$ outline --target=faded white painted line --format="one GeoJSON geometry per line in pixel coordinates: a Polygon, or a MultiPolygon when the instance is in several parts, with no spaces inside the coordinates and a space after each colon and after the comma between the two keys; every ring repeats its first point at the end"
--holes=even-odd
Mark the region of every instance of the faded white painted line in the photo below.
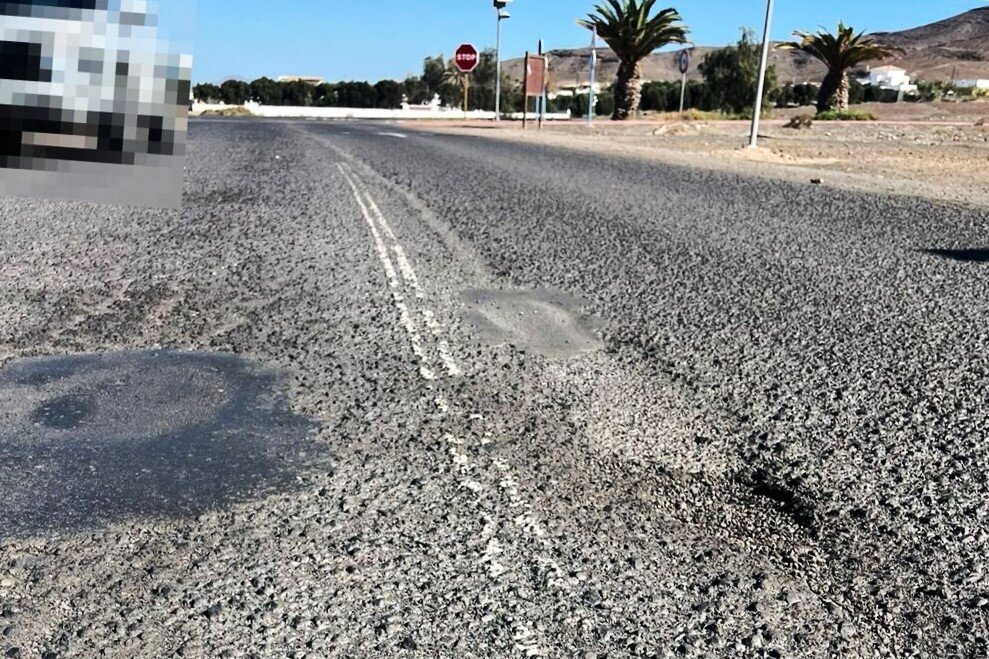
{"type": "MultiPolygon", "coordinates": [[[[429,367],[430,361],[414,318],[417,310],[447,375],[455,377],[463,374],[444,336],[444,327],[425,303],[426,296],[411,261],[387,220],[359,177],[340,162],[339,167],[349,184],[374,238],[376,249],[386,273],[402,324],[410,338],[413,351],[421,363],[420,371],[426,380],[437,379],[429,367]],[[400,291],[402,281],[405,290],[412,293],[407,300],[400,291]]],[[[500,474],[496,482],[502,496],[508,499],[508,507],[517,510],[509,519],[521,533],[547,549],[550,543],[548,535],[530,504],[524,500],[506,462],[495,459],[492,464],[500,474]]],[[[471,457],[465,439],[451,434],[444,434],[443,439],[460,487],[478,497],[486,496],[486,487],[477,477],[483,472],[480,461],[471,457]]],[[[484,514],[485,523],[480,538],[486,544],[479,561],[489,578],[497,581],[511,570],[503,564],[505,551],[497,535],[497,526],[492,517],[484,514]]],[[[528,657],[546,656],[535,631],[521,620],[515,610],[512,628],[512,638],[516,650],[528,657]]],[[[550,586],[565,588],[568,584],[564,572],[552,559],[536,555],[534,559],[550,586]]],[[[441,393],[432,400],[442,415],[451,414],[451,404],[441,393]]],[[[503,617],[509,613],[503,604],[490,601],[503,617]]],[[[484,415],[475,412],[467,416],[472,421],[484,421],[484,415]]],[[[490,433],[486,433],[480,444],[490,443],[490,433]]],[[[483,620],[488,623],[496,617],[488,613],[483,620]]]]}
{"type": "Polygon", "coordinates": [[[450,348],[447,342],[444,340],[437,343],[437,350],[440,356],[440,359],[450,377],[458,377],[463,375],[463,372],[452,357],[450,348]]]}
{"type": "Polygon", "coordinates": [[[453,463],[461,473],[467,473],[471,471],[472,467],[469,456],[460,448],[465,444],[464,440],[447,433],[445,440],[449,446],[448,451],[451,457],[453,463]]]}
{"type": "Polygon", "coordinates": [[[414,320],[398,289],[399,285],[398,275],[392,262],[384,242],[375,224],[371,214],[361,198],[359,190],[343,163],[338,163],[338,167],[352,189],[353,195],[370,229],[378,255],[386,274],[396,306],[400,314],[401,323],[409,336],[413,351],[420,362],[420,375],[427,380],[435,380],[436,376],[429,359],[422,345],[422,340],[414,320]]]}
{"type": "Polygon", "coordinates": [[[422,346],[422,342],[416,325],[412,318],[407,305],[396,298],[396,305],[400,313],[401,323],[409,335],[412,346],[413,352],[420,361],[420,372],[423,378],[427,380],[434,380],[438,378],[435,373],[429,365],[429,359],[425,351],[422,346]]]}
{"type": "Polygon", "coordinates": [[[395,138],[406,139],[409,137],[405,134],[394,132],[379,132],[378,134],[382,136],[394,137],[395,138]]]}
{"type": "Polygon", "coordinates": [[[421,312],[427,328],[437,339],[437,348],[440,358],[448,374],[452,377],[458,377],[464,374],[458,365],[452,355],[452,351],[447,341],[441,338],[443,333],[443,327],[436,319],[432,311],[428,309],[422,309],[421,312]]]}
{"type": "MultiPolygon", "coordinates": [[[[420,300],[425,300],[426,296],[404,248],[400,243],[390,224],[366,188],[360,185],[359,179],[358,186],[367,202],[367,206],[384,233],[393,244],[391,245],[400,272],[415,297],[420,300]]],[[[429,308],[422,308],[420,312],[426,320],[428,329],[437,339],[436,350],[448,376],[453,377],[459,377],[463,375],[463,371],[456,362],[448,342],[441,339],[442,328],[435,320],[435,315],[429,308]]]]}
{"type": "Polygon", "coordinates": [[[419,283],[418,278],[412,267],[402,246],[398,244],[393,244],[392,248],[395,254],[396,260],[403,278],[412,289],[417,299],[425,299],[425,295],[419,283]]]}
{"type": "Polygon", "coordinates": [[[352,189],[353,195],[359,206],[373,236],[377,252],[386,274],[389,284],[392,289],[398,289],[399,283],[397,274],[384,243],[367,207],[364,203],[354,182],[342,163],[337,163],[345,178],[352,189]]]}
{"type": "Polygon", "coordinates": [[[385,234],[394,242],[398,244],[398,240],[390,225],[374,200],[366,189],[363,190],[364,195],[368,201],[368,204],[372,212],[377,220],[381,225],[385,234]]]}

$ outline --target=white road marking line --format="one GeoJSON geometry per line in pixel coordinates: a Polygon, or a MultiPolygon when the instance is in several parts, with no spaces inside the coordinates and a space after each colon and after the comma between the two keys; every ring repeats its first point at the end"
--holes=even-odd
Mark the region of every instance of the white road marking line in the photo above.
{"type": "Polygon", "coordinates": [[[441,338],[443,331],[443,327],[436,319],[432,311],[428,309],[422,309],[421,314],[423,317],[427,328],[437,339],[437,350],[440,356],[440,359],[446,369],[449,376],[456,378],[464,374],[454,359],[448,342],[441,338]]]}
{"type": "Polygon", "coordinates": [[[443,340],[437,344],[437,350],[440,356],[440,359],[450,377],[458,377],[463,375],[463,372],[457,364],[451,354],[451,350],[447,341],[443,340]]]}
{"type": "Polygon", "coordinates": [[[484,486],[480,483],[474,480],[468,479],[463,482],[462,485],[463,488],[468,489],[472,491],[476,494],[480,494],[484,490],[484,486]]]}
{"type": "Polygon", "coordinates": [[[382,136],[395,137],[395,138],[406,139],[409,137],[405,134],[394,132],[379,132],[378,134],[382,136]]]}
{"type": "MultiPolygon", "coordinates": [[[[398,264],[399,271],[416,298],[420,300],[425,300],[426,296],[403,247],[400,243],[386,218],[366,188],[362,186],[358,178],[356,186],[367,202],[367,206],[383,232],[392,243],[391,247],[396,256],[395,260],[398,264]]],[[[449,377],[459,377],[463,375],[463,371],[456,362],[448,342],[439,338],[443,329],[435,320],[435,315],[430,309],[424,308],[420,310],[427,323],[427,327],[438,340],[436,346],[440,359],[449,377]]]]}
{"type": "Polygon", "coordinates": [[[481,560],[481,564],[487,564],[489,577],[496,579],[507,572],[507,568],[497,561],[497,557],[504,552],[497,538],[491,537],[488,541],[486,548],[482,555],[481,560]]]}
{"type": "Polygon", "coordinates": [[[350,186],[354,196],[371,231],[379,258],[385,271],[402,324],[410,338],[414,354],[420,361],[420,375],[427,380],[436,380],[436,375],[422,346],[422,341],[415,323],[401,295],[398,291],[399,285],[398,277],[381,236],[367,207],[362,200],[358,189],[347,170],[342,163],[338,163],[338,167],[350,186]]]}
{"type": "MultiPolygon", "coordinates": [[[[425,379],[432,380],[437,377],[428,365],[429,361],[411,309],[400,291],[399,273],[415,299],[422,305],[426,297],[411,262],[384,215],[355,173],[351,174],[342,162],[337,164],[350,186],[374,238],[376,249],[386,273],[403,326],[410,337],[414,354],[421,360],[420,372],[425,379]]],[[[532,507],[522,496],[506,462],[496,459],[492,462],[501,475],[498,486],[509,501],[509,508],[520,508],[522,512],[511,520],[520,531],[545,547],[551,544],[532,507]]],[[[467,441],[447,433],[444,437],[452,464],[462,477],[460,487],[480,496],[485,492],[485,485],[469,476],[480,470],[480,463],[472,458],[465,449],[467,441]]],[[[490,578],[497,580],[510,570],[497,559],[505,552],[496,536],[494,519],[484,514],[485,525],[480,537],[488,543],[480,559],[490,578]]],[[[418,309],[428,331],[433,338],[441,361],[450,377],[464,374],[452,355],[448,342],[443,339],[443,329],[432,310],[423,306],[418,309]]],[[[545,656],[535,632],[521,621],[516,620],[512,626],[514,647],[528,657],[545,656]]],[[[552,559],[535,555],[536,562],[548,572],[547,584],[563,587],[568,585],[559,566],[552,559]]],[[[443,415],[450,414],[451,404],[440,394],[433,401],[443,415]]],[[[468,418],[473,421],[483,421],[485,416],[473,412],[468,418]]],[[[504,615],[506,609],[496,604],[504,615]]]]}
{"type": "Polygon", "coordinates": [[[465,444],[464,440],[455,437],[452,435],[448,434],[444,436],[446,441],[449,445],[449,453],[453,463],[461,473],[467,473],[471,471],[473,467],[470,463],[470,457],[459,448],[465,444]]]}
{"type": "Polygon", "coordinates": [[[387,221],[380,209],[367,190],[364,187],[363,192],[365,197],[368,201],[369,206],[376,219],[381,225],[385,233],[394,243],[398,244],[398,240],[390,225],[387,221]]]}
{"type": "Polygon", "coordinates": [[[364,203],[359,193],[358,189],[342,164],[338,164],[345,178],[352,189],[353,194],[371,231],[379,258],[385,270],[389,285],[393,289],[399,288],[399,283],[397,274],[384,243],[367,207],[364,203]]]}
{"type": "Polygon", "coordinates": [[[435,315],[430,309],[421,309],[421,315],[423,316],[427,329],[435,336],[440,336],[442,332],[442,325],[436,320],[435,315]]]}
{"type": "Polygon", "coordinates": [[[425,299],[425,295],[420,285],[416,274],[411,266],[404,250],[401,245],[396,244],[391,246],[395,254],[398,265],[403,278],[409,286],[413,289],[415,297],[420,300],[425,299]]]}
{"type": "Polygon", "coordinates": [[[417,326],[414,322],[406,304],[402,302],[396,296],[396,305],[400,313],[401,323],[409,335],[412,346],[413,352],[420,361],[420,372],[423,378],[427,380],[433,380],[437,379],[435,372],[428,366],[429,359],[423,347],[417,326]]]}

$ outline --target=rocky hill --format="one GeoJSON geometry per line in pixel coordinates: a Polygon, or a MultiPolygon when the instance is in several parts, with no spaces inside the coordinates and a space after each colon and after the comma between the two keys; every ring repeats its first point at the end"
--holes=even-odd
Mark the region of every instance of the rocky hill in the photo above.
{"type": "Polygon", "coordinates": [[[882,33],[876,35],[885,42],[907,50],[905,55],[896,57],[892,62],[906,69],[917,79],[936,80],[983,78],[989,79],[989,6],[970,11],[955,17],[917,28],[900,32],[882,33]]]}
{"type": "MultiPolygon", "coordinates": [[[[877,33],[882,42],[902,48],[907,52],[882,62],[905,68],[915,80],[946,80],[962,78],[989,78],[989,6],[928,25],[906,31],[877,33]]],[[[588,76],[589,48],[550,50],[552,74],[550,85],[554,88],[586,83],[588,76]]],[[[805,54],[773,51],[770,62],[775,66],[781,83],[817,82],[824,77],[824,67],[805,54]]],[[[644,77],[648,80],[678,80],[680,76],[677,67],[676,53],[662,52],[652,55],[644,64],[644,77]]],[[[609,48],[598,49],[599,63],[599,81],[612,80],[617,71],[618,61],[609,48]]],[[[697,66],[714,47],[696,47],[694,51],[694,63],[689,74],[692,79],[700,79],[697,66]]],[[[521,79],[522,59],[506,60],[505,69],[510,76],[521,79]]]]}

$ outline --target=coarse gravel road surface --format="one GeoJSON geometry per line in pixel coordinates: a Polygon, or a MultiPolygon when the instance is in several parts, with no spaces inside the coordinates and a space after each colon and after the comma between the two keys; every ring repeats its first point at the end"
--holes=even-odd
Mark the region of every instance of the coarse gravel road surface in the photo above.
{"type": "Polygon", "coordinates": [[[0,502],[0,651],[4,657],[985,657],[989,652],[989,541],[986,214],[958,206],[851,192],[384,124],[205,120],[191,122],[184,210],[159,211],[9,199],[0,201],[0,473],[5,502],[0,502]]]}

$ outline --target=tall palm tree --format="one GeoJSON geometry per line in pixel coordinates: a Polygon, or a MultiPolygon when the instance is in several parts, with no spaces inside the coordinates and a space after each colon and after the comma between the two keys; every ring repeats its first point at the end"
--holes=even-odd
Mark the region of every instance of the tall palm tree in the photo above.
{"type": "Polygon", "coordinates": [[[817,105],[818,111],[822,112],[834,110],[840,111],[847,110],[849,105],[849,89],[850,85],[847,74],[848,70],[866,61],[882,59],[904,51],[898,48],[880,44],[863,32],[856,34],[854,29],[839,22],[836,34],[832,34],[823,29],[816,34],[800,31],[795,32],[793,36],[800,37],[800,41],[781,44],[778,48],[785,50],[806,52],[828,66],[828,72],[820,88],[817,105]]]}
{"type": "Polygon", "coordinates": [[[624,120],[637,111],[641,100],[642,81],[641,62],[654,51],[667,44],[686,43],[687,27],[681,23],[681,15],[673,8],[664,9],[652,16],[657,0],[608,0],[595,6],[595,11],[578,23],[589,29],[596,29],[598,36],[604,40],[619,59],[620,63],[617,76],[613,119],[624,120]]]}

